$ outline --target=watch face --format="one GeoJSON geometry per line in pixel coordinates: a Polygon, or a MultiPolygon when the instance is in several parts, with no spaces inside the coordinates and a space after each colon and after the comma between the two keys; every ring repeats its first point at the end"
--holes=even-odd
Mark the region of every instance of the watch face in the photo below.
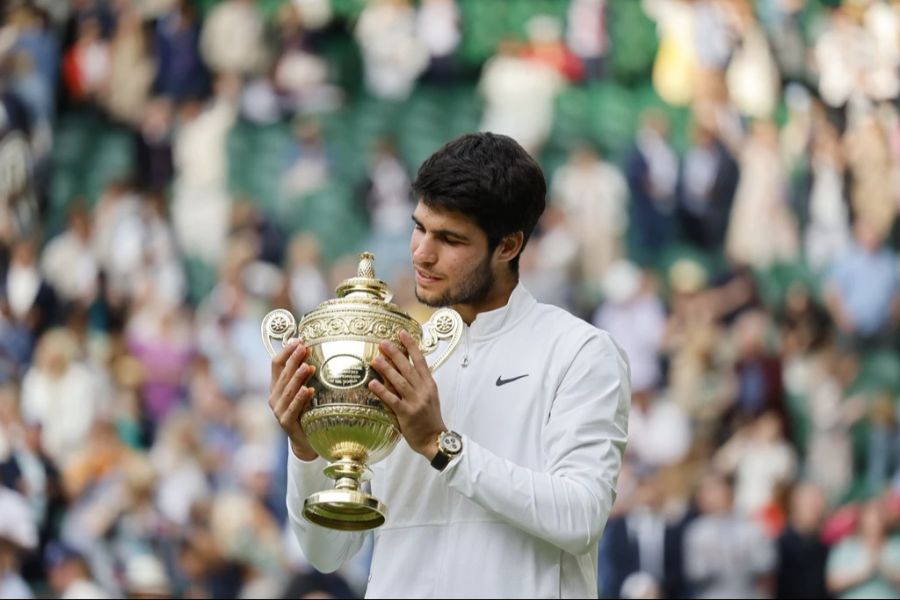
{"type": "Polygon", "coordinates": [[[451,454],[456,454],[460,452],[462,448],[462,441],[458,434],[448,432],[441,435],[440,445],[444,451],[451,454]]]}

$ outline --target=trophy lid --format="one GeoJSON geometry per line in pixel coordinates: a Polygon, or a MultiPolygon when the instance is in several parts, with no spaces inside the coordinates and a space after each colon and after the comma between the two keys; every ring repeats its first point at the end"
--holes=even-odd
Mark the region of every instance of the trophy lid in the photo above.
{"type": "Polygon", "coordinates": [[[370,252],[362,252],[360,258],[357,276],[347,279],[336,288],[337,297],[350,299],[361,298],[373,298],[389,303],[391,295],[387,283],[377,278],[375,274],[374,261],[374,255],[370,252]]]}

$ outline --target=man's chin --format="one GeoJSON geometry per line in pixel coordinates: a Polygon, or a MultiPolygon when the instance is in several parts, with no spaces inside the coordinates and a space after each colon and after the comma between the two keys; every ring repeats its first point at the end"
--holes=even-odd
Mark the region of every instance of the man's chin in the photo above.
{"type": "Polygon", "coordinates": [[[417,300],[423,305],[434,308],[445,306],[444,298],[441,294],[429,293],[422,290],[417,286],[415,293],[417,300]]]}

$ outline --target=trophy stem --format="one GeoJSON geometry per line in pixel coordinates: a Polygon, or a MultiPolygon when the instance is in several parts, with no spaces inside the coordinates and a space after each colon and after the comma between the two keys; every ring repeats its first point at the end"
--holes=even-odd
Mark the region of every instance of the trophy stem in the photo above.
{"type": "Polygon", "coordinates": [[[335,489],[346,490],[350,490],[354,491],[359,489],[359,483],[356,479],[348,477],[342,477],[336,480],[335,489]]]}
{"type": "MultiPolygon", "coordinates": [[[[329,477],[338,481],[347,478],[357,481],[356,482],[369,480],[372,472],[368,469],[364,460],[358,460],[345,456],[337,460],[332,462],[324,469],[324,473],[329,477]]],[[[358,482],[354,485],[358,488],[358,482]]]]}

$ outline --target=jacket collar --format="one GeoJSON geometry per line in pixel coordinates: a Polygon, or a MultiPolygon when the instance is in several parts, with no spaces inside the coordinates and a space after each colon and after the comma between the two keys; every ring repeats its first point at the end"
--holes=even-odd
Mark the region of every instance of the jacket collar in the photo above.
{"type": "Polygon", "coordinates": [[[537,303],[535,299],[520,281],[513,290],[506,305],[495,309],[477,314],[475,318],[469,327],[469,335],[471,340],[486,339],[498,334],[512,326],[527,314],[537,303]]]}

